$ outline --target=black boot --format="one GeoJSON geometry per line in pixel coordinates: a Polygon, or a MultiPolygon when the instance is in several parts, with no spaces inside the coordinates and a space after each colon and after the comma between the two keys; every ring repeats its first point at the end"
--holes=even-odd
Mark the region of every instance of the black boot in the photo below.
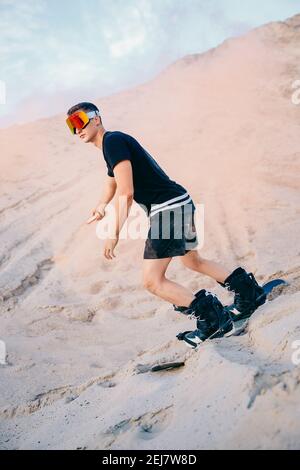
{"type": "Polygon", "coordinates": [[[185,311],[181,312],[192,318],[196,318],[197,322],[197,329],[194,331],[188,331],[178,334],[177,337],[179,340],[183,340],[190,346],[194,348],[206,340],[226,336],[230,336],[234,331],[234,326],[229,314],[225,309],[217,297],[204,289],[203,289],[196,293],[196,297],[185,311]]]}
{"type": "Polygon", "coordinates": [[[223,284],[219,283],[220,284],[227,289],[235,293],[234,300],[234,308],[229,310],[233,320],[236,321],[250,317],[255,310],[266,301],[266,295],[262,287],[258,285],[257,281],[252,273],[247,273],[243,268],[239,267],[232,272],[226,279],[223,284]]]}
{"type": "MultiPolygon", "coordinates": [[[[189,307],[182,306],[178,306],[174,304],[173,303],[173,307],[175,311],[188,315],[189,315],[189,307]]],[[[202,296],[205,291],[205,289],[202,289],[195,294],[196,298],[202,296]]],[[[220,283],[218,284],[221,284],[224,288],[224,285],[220,283]]]]}

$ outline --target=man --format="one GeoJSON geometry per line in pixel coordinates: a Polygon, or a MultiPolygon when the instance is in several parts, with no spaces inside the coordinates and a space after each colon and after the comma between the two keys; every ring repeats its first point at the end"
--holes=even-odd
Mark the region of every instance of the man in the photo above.
{"type": "Polygon", "coordinates": [[[144,252],[143,269],[143,280],[145,288],[155,295],[173,304],[176,310],[196,319],[196,330],[179,339],[184,339],[188,345],[194,347],[207,339],[231,335],[234,331],[232,315],[237,319],[248,318],[266,299],[263,289],[257,283],[252,273],[248,274],[243,268],[239,267],[231,272],[219,263],[202,258],[196,248],[198,243],[194,221],[195,205],[185,188],[169,178],[149,153],[131,135],[118,131],[107,131],[103,126],[99,110],[93,103],[83,102],[72,107],[68,112],[67,123],[72,133],[76,135],[85,143],[91,143],[102,150],[107,167],[107,176],[103,186],[102,196],[89,222],[104,219],[106,206],[115,196],[114,203],[116,214],[112,235],[104,244],[104,255],[109,261],[115,257],[114,251],[118,243],[120,232],[129,214],[133,199],[141,205],[149,218],[150,226],[144,252]],[[220,285],[235,293],[235,309],[229,313],[214,294],[202,289],[194,295],[190,290],[166,278],[166,270],[174,256],[179,256],[183,265],[190,269],[214,278],[220,285]]]}

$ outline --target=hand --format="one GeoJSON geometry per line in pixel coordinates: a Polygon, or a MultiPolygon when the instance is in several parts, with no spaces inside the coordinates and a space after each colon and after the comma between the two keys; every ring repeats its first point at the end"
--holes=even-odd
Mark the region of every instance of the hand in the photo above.
{"type": "Polygon", "coordinates": [[[107,239],[104,244],[104,248],[103,253],[105,258],[110,259],[112,260],[116,255],[114,254],[114,250],[118,243],[119,239],[118,238],[115,238],[111,239],[107,239]]]}
{"type": "Polygon", "coordinates": [[[93,210],[92,213],[93,214],[91,218],[88,219],[86,223],[89,224],[95,221],[99,221],[102,220],[105,215],[105,207],[103,206],[99,206],[99,207],[93,210]]]}

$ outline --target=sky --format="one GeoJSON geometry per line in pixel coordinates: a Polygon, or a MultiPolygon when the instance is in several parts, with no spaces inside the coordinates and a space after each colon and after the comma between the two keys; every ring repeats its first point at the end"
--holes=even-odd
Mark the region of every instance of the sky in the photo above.
{"type": "Polygon", "coordinates": [[[91,101],[151,80],[171,63],[188,54],[203,52],[222,43],[227,38],[241,35],[253,28],[271,21],[283,20],[300,12],[300,0],[107,0],[0,0],[0,127],[6,127],[15,123],[19,124],[64,112],[75,103],[82,101],[91,101]]]}

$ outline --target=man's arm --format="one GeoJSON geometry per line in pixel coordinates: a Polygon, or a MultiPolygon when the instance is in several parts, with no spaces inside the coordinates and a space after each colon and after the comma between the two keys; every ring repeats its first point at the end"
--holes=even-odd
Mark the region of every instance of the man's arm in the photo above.
{"type": "Polygon", "coordinates": [[[96,207],[95,211],[103,212],[108,203],[112,200],[115,194],[117,188],[117,184],[115,178],[113,177],[107,176],[105,182],[100,200],[96,207]]]}
{"type": "Polygon", "coordinates": [[[114,205],[115,205],[116,224],[113,228],[112,234],[112,238],[118,238],[122,228],[129,214],[131,206],[133,202],[134,189],[133,180],[132,168],[130,160],[121,160],[114,168],[114,172],[116,184],[115,201],[114,205]]]}

